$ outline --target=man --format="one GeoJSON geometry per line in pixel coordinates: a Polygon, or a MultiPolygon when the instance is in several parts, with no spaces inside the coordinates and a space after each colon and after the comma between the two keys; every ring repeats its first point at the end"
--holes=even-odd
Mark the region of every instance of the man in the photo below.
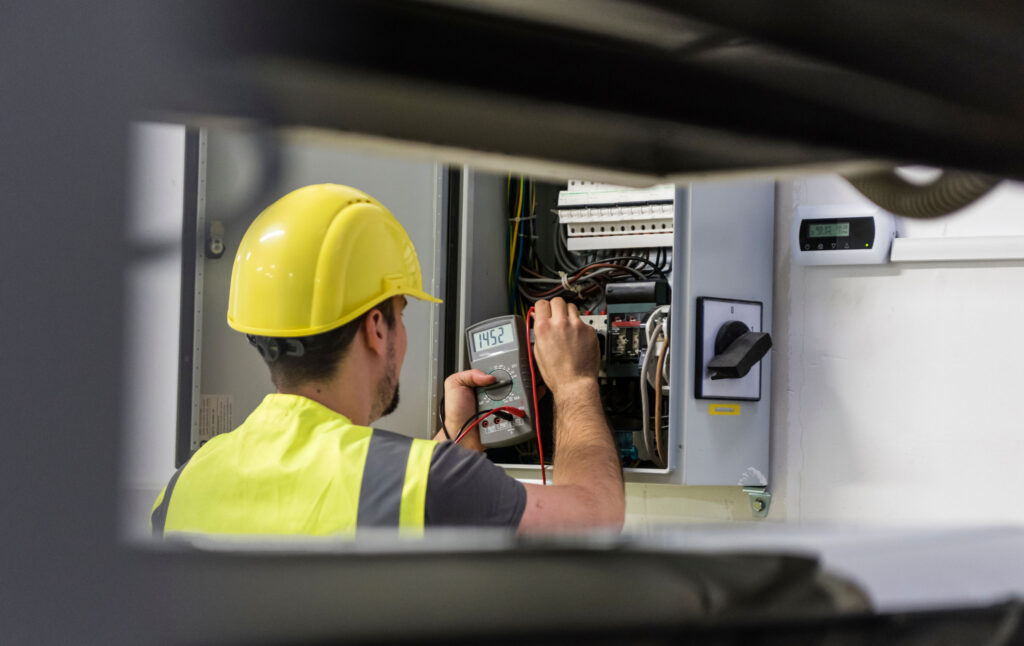
{"type": "MultiPolygon", "coordinates": [[[[625,511],[621,471],[598,395],[598,345],[595,332],[582,322],[575,307],[559,299],[537,302],[534,323],[536,361],[554,399],[556,414],[553,486],[520,484],[483,456],[478,432],[473,431],[459,443],[409,438],[368,426],[398,406],[398,379],[408,342],[402,316],[407,296],[440,303],[422,290],[421,273],[415,250],[405,231],[382,204],[354,188],[326,184],[297,189],[266,209],[247,230],[233,264],[227,324],[246,335],[268,364],[277,393],[269,395],[241,426],[208,442],[173,477],[154,505],[154,533],[275,534],[330,535],[352,533],[358,528],[386,527],[417,531],[428,525],[503,526],[521,531],[598,526],[621,528],[625,511]]],[[[476,409],[475,387],[494,383],[494,378],[475,369],[451,375],[445,382],[445,425],[452,438],[476,409]]]]}

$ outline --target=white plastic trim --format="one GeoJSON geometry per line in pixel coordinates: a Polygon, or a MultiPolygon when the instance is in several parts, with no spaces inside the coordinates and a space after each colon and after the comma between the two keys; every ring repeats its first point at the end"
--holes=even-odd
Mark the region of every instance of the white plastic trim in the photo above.
{"type": "Polygon", "coordinates": [[[890,262],[944,262],[1024,260],[1024,236],[979,236],[977,237],[915,238],[897,238],[893,241],[890,262]]]}

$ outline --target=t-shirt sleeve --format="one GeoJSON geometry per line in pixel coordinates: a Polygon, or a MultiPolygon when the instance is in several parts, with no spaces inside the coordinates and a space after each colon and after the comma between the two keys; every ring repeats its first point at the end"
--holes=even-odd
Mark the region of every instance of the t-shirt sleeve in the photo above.
{"type": "Polygon", "coordinates": [[[452,526],[456,525],[518,527],[526,505],[526,491],[524,485],[507,474],[481,454],[461,447],[452,442],[439,442],[434,450],[427,483],[425,515],[425,524],[433,526],[452,526]]]}

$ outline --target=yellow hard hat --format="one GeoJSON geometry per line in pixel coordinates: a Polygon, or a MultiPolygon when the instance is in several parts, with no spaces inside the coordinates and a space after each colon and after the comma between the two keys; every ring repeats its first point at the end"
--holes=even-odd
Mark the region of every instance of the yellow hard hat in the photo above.
{"type": "Polygon", "coordinates": [[[402,226],[382,204],[362,191],[342,185],[324,184],[304,187],[289,193],[263,211],[249,227],[242,240],[232,268],[227,319],[229,327],[248,334],[275,337],[299,337],[322,333],[348,323],[384,300],[401,294],[436,303],[442,302],[422,291],[422,274],[414,246],[402,226]]]}

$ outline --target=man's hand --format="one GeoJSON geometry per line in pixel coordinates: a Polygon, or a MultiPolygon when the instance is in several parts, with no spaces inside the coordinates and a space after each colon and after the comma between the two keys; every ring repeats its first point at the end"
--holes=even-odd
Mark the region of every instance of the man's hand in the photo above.
{"type": "MultiPolygon", "coordinates": [[[[445,427],[451,439],[455,440],[462,426],[477,410],[477,398],[473,387],[490,385],[495,382],[497,378],[476,369],[451,374],[444,382],[445,416],[445,427]]],[[[472,450],[483,451],[478,428],[473,428],[459,444],[464,447],[472,450]]],[[[441,440],[446,439],[442,433],[435,438],[441,440]]]]}
{"type": "Polygon", "coordinates": [[[534,317],[535,359],[546,384],[557,399],[561,389],[579,382],[596,381],[600,361],[599,348],[596,332],[581,319],[575,304],[567,303],[561,298],[555,298],[550,301],[540,300],[535,303],[534,317]]]}

